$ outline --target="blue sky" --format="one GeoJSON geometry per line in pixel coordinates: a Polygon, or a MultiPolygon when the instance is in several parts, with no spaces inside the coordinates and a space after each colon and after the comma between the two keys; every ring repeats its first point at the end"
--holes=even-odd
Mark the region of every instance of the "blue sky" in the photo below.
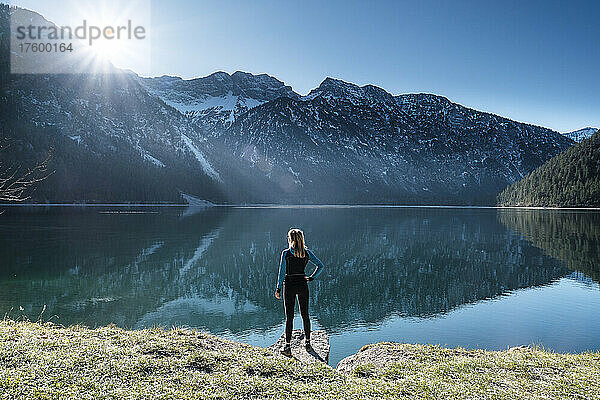
{"type": "MultiPolygon", "coordinates": [[[[394,94],[425,92],[443,95],[458,103],[518,120],[563,131],[589,126],[600,127],[600,1],[373,1],[231,1],[151,0],[152,75],[170,74],[189,78],[203,76],[219,70],[230,72],[238,70],[272,75],[290,85],[299,93],[305,94],[329,76],[360,84],[376,84],[394,94]]],[[[11,3],[33,9],[57,23],[69,7],[56,7],[56,1],[16,0],[11,3]]]]}

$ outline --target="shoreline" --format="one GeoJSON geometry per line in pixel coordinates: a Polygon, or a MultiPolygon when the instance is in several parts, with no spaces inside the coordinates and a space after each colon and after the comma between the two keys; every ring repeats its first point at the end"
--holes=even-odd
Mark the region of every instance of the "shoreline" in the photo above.
{"type": "Polygon", "coordinates": [[[111,325],[94,329],[79,326],[63,327],[50,323],[18,321],[0,320],[0,391],[9,398],[171,398],[187,399],[206,398],[315,398],[328,399],[351,398],[480,398],[492,399],[509,398],[575,398],[600,399],[600,351],[575,354],[550,352],[539,347],[520,347],[502,351],[469,350],[458,348],[383,342],[364,346],[355,354],[345,358],[334,368],[321,362],[306,363],[284,357],[271,350],[229,340],[186,328],[127,330],[111,325]]]}
{"type": "Polygon", "coordinates": [[[83,208],[88,207],[143,207],[204,208],[226,208],[249,209],[286,209],[291,208],[304,209],[302,208],[310,209],[375,208],[420,208],[443,209],[501,209],[536,210],[562,210],[585,211],[600,211],[600,207],[552,207],[530,206],[486,206],[456,205],[413,205],[371,204],[224,204],[200,205],[194,205],[179,203],[70,203],[30,203],[26,204],[0,203],[0,207],[79,207],[83,208]]]}

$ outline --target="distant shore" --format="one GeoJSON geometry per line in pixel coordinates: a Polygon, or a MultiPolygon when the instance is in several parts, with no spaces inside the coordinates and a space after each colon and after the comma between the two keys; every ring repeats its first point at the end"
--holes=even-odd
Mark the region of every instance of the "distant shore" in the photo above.
{"type": "Polygon", "coordinates": [[[215,207],[232,208],[338,208],[430,208],[453,209],[513,209],[536,210],[600,210],[600,207],[544,207],[522,206],[496,206],[474,205],[404,205],[382,204],[213,204],[209,206],[204,206],[192,205],[184,203],[28,203],[24,204],[6,203],[0,203],[0,207],[186,207],[209,208],[215,207]]]}
{"type": "Polygon", "coordinates": [[[62,327],[48,323],[18,322],[3,319],[0,324],[0,392],[8,398],[127,398],[131,399],[172,398],[184,399],[209,398],[313,398],[328,399],[351,398],[423,398],[458,399],[477,398],[494,399],[507,398],[600,399],[600,353],[563,354],[550,352],[540,348],[523,347],[500,351],[449,349],[437,346],[382,343],[365,346],[356,354],[341,361],[336,369],[320,362],[304,364],[266,349],[223,339],[187,328],[126,330],[111,326],[93,329],[80,326],[62,327]]]}

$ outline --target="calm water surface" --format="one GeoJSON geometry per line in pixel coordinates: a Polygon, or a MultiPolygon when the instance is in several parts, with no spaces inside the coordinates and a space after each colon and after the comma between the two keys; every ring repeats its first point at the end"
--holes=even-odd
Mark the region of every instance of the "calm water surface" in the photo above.
{"type": "MultiPolygon", "coordinates": [[[[331,365],[375,341],[393,341],[491,349],[534,343],[562,352],[600,350],[600,212],[586,211],[467,209],[429,208],[227,208],[197,209],[170,207],[8,207],[0,217],[0,312],[18,320],[23,314],[34,321],[45,304],[47,308],[42,318],[66,325],[81,323],[92,327],[113,323],[130,329],[151,326],[188,326],[256,345],[267,346],[275,342],[283,330],[283,304],[273,297],[280,253],[286,245],[285,233],[292,226],[304,228],[308,245],[328,266],[320,278],[310,284],[312,329],[325,329],[331,337],[331,365]]],[[[298,315],[295,328],[303,326],[298,315]]]]}

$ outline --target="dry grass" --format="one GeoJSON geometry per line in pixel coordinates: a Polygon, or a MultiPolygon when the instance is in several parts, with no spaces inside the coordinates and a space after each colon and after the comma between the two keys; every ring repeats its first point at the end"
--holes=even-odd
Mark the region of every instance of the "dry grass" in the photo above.
{"type": "Polygon", "coordinates": [[[54,399],[67,398],[90,399],[143,399],[307,398],[330,399],[347,398],[444,398],[479,399],[554,398],[585,399],[600,398],[600,353],[555,354],[539,349],[509,352],[491,352],[396,344],[378,344],[371,347],[387,346],[389,350],[403,355],[390,365],[381,366],[362,364],[346,375],[322,364],[305,365],[276,355],[264,349],[230,341],[188,329],[150,329],[130,331],[111,326],[92,330],[78,326],[64,328],[49,324],[0,320],[0,398],[54,399]]]}

